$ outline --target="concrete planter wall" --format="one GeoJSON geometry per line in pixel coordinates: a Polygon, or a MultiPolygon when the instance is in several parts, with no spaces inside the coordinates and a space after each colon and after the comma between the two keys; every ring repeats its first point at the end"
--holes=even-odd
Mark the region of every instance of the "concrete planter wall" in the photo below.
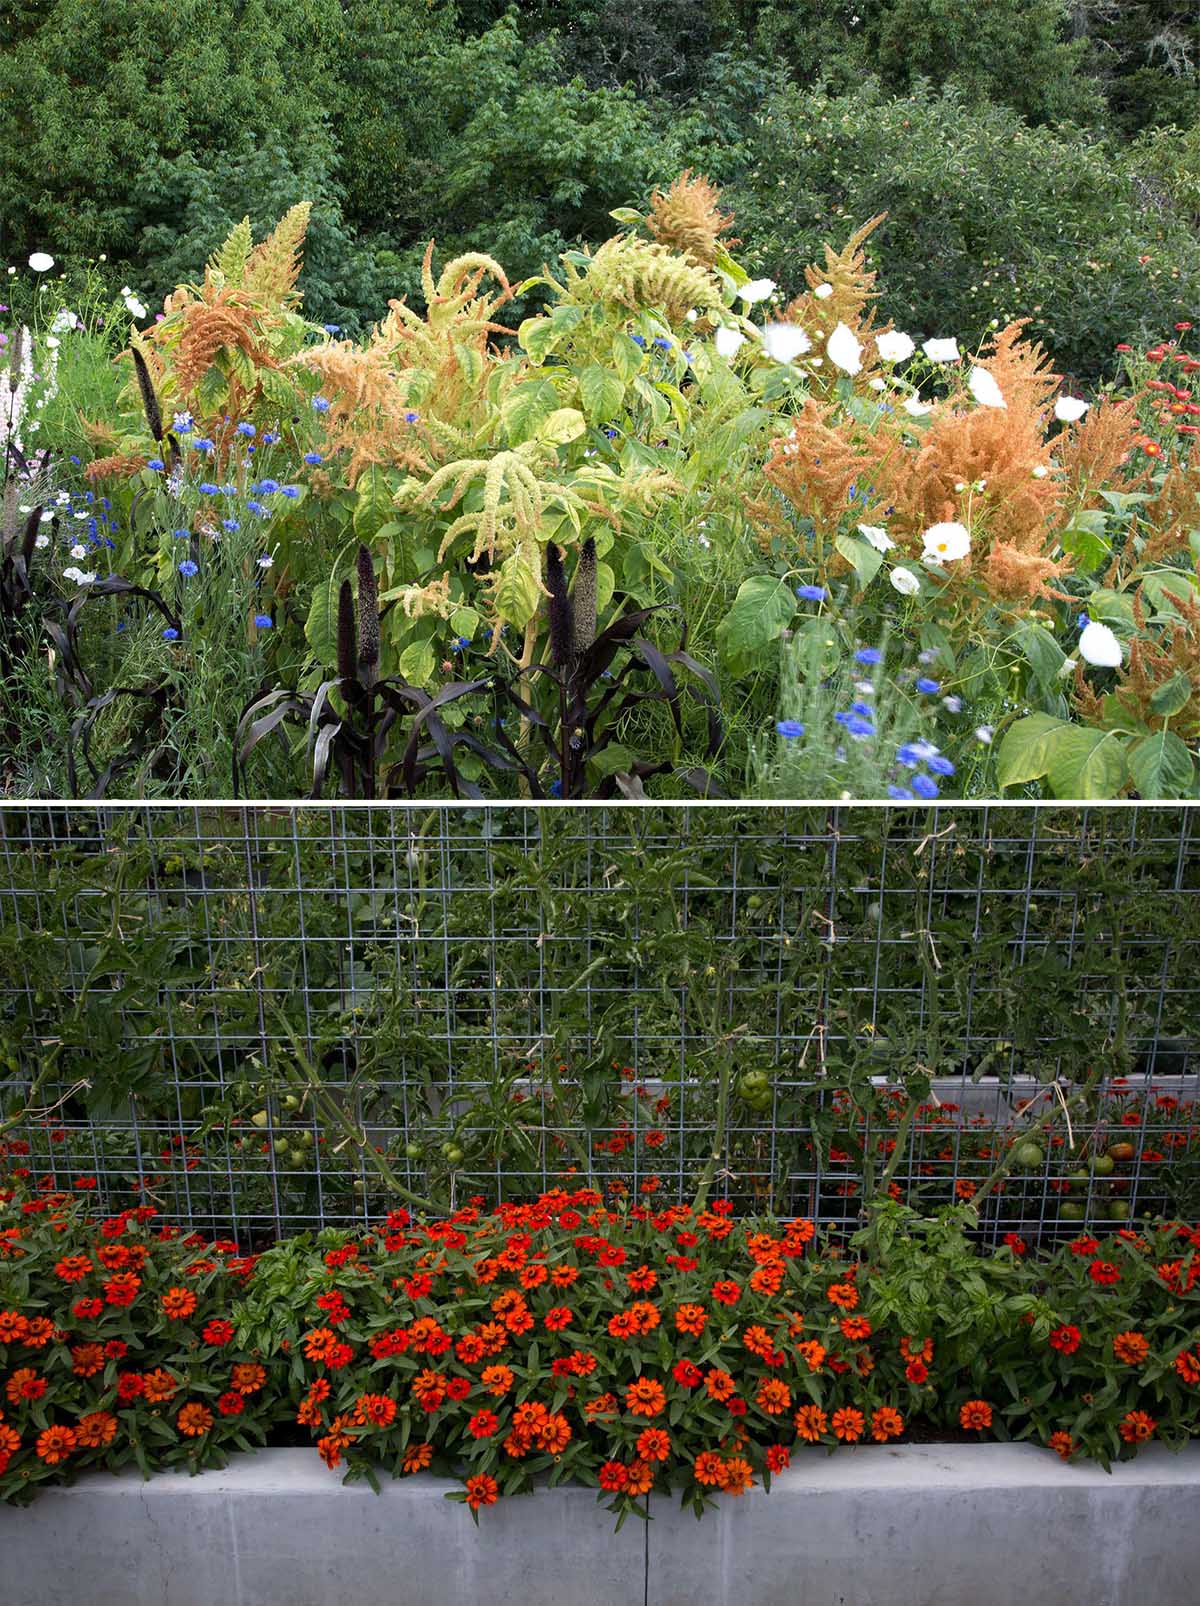
{"type": "Polygon", "coordinates": [[[462,1506],[442,1499],[454,1484],[424,1476],[385,1485],[380,1497],[363,1484],[345,1488],[308,1450],[276,1450],[238,1459],[225,1472],[153,1478],[88,1476],[72,1488],[47,1491],[28,1509],[0,1508],[0,1603],[4,1606],[493,1606],[1027,1606],[1195,1605],[1200,1568],[1200,1445],[1176,1457],[1155,1446],[1108,1475],[1097,1468],[1068,1466],[1030,1446],[881,1446],[800,1455],[794,1471],[699,1521],[664,1498],[651,1502],[652,1523],[629,1520],[618,1536],[592,1491],[573,1486],[504,1502],[482,1513],[478,1530],[462,1506]]]}

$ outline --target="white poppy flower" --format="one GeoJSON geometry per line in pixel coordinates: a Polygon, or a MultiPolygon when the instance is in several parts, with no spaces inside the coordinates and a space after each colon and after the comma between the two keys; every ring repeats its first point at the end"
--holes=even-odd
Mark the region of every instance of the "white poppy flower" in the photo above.
{"type": "Polygon", "coordinates": [[[28,258],[28,266],[37,273],[47,272],[55,266],[55,260],[50,254],[43,252],[35,252],[28,258]]]}
{"type": "Polygon", "coordinates": [[[932,362],[948,363],[960,360],[960,354],[956,339],[951,338],[932,338],[924,342],[922,349],[932,362]]]}
{"type": "Polygon", "coordinates": [[[877,392],[883,392],[886,388],[886,382],[880,377],[875,377],[870,382],[870,388],[877,392]]]}
{"type": "Polygon", "coordinates": [[[726,360],[731,360],[745,342],[746,338],[741,332],[730,327],[722,326],[715,331],[714,344],[719,355],[726,360]]]}
{"type": "Polygon", "coordinates": [[[764,352],[775,361],[789,363],[811,349],[811,342],[803,330],[792,324],[775,322],[766,324],[762,333],[762,344],[764,352]]]}
{"type": "Polygon", "coordinates": [[[815,287],[812,293],[816,297],[820,299],[825,299],[829,297],[833,294],[833,287],[829,282],[824,282],[815,287]]]}
{"type": "Polygon", "coordinates": [[[890,538],[884,528],[860,523],[857,527],[860,532],[877,551],[885,553],[895,546],[895,542],[890,538]]]}
{"type": "Polygon", "coordinates": [[[925,531],[923,538],[923,556],[926,560],[938,563],[957,560],[967,555],[971,543],[969,531],[959,522],[951,521],[936,524],[925,531]]]}
{"type": "Polygon", "coordinates": [[[996,380],[989,371],[979,366],[975,366],[971,370],[968,381],[968,386],[976,401],[982,406],[1003,409],[1007,406],[996,380]]]}
{"type": "Polygon", "coordinates": [[[1057,420],[1068,423],[1075,422],[1081,419],[1089,409],[1089,404],[1078,398],[1066,396],[1060,396],[1055,403],[1054,415],[1057,420]]]}
{"type": "Polygon", "coordinates": [[[912,356],[915,350],[915,344],[907,333],[895,330],[878,335],[876,339],[876,348],[880,360],[889,363],[901,362],[912,356]]]}
{"type": "Polygon", "coordinates": [[[1122,651],[1120,643],[1111,628],[1093,619],[1086,625],[1079,638],[1079,653],[1090,664],[1101,667],[1118,667],[1122,661],[1122,651]]]}
{"type": "Polygon", "coordinates": [[[50,326],[52,333],[57,335],[77,329],[80,321],[74,312],[64,307],[57,313],[50,326]]]}
{"type": "Polygon", "coordinates": [[[81,587],[95,583],[97,575],[93,573],[83,571],[74,567],[64,568],[63,575],[64,579],[73,581],[81,587]]]}
{"type": "Polygon", "coordinates": [[[70,556],[75,559],[82,560],[88,556],[88,548],[82,544],[75,544],[70,550],[70,556]]]}
{"type": "Polygon", "coordinates": [[[896,567],[891,570],[889,577],[891,585],[901,596],[915,596],[920,590],[920,583],[916,575],[909,569],[902,567],[896,567]]]}
{"type": "Polygon", "coordinates": [[[923,401],[917,393],[906,398],[903,404],[905,411],[915,417],[923,416],[932,411],[932,404],[923,401]]]}
{"type": "Polygon", "coordinates": [[[844,323],[839,323],[828,339],[826,346],[827,353],[831,361],[845,372],[852,375],[858,373],[861,368],[861,345],[852,332],[844,323]]]}
{"type": "Polygon", "coordinates": [[[750,304],[768,299],[777,290],[776,282],[770,279],[765,278],[750,281],[739,289],[738,294],[741,299],[750,304]]]}

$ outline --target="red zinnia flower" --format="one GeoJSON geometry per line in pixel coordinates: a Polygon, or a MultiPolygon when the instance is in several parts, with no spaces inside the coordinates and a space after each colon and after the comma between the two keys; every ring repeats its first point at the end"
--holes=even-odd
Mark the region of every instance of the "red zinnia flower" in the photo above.
{"type": "Polygon", "coordinates": [[[960,1425],[966,1430],[981,1431],[991,1427],[993,1419],[992,1407],[987,1402],[980,1400],[968,1400],[962,1407],[959,1414],[960,1425]]]}
{"type": "Polygon", "coordinates": [[[1072,1324],[1062,1324],[1049,1334],[1049,1344],[1061,1353],[1069,1355],[1075,1353],[1081,1343],[1081,1334],[1079,1328],[1072,1324]]]}

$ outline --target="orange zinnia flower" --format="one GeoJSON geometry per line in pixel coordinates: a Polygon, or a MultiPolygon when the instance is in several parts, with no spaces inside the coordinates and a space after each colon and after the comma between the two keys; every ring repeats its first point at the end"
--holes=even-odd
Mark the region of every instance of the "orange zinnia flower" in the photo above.
{"type": "Polygon", "coordinates": [[[171,1287],[161,1296],[160,1305],[163,1311],[169,1319],[184,1319],[192,1315],[198,1303],[196,1294],[191,1290],[181,1287],[171,1287]]]}
{"type": "Polygon", "coordinates": [[[28,1329],[28,1319],[14,1310],[0,1311],[0,1344],[7,1345],[22,1342],[28,1329]]]}
{"type": "Polygon", "coordinates": [[[903,1432],[903,1421],[899,1412],[890,1406],[882,1406],[874,1412],[871,1419],[872,1436],[878,1442],[885,1442],[890,1438],[897,1437],[903,1432]]]}
{"type": "Polygon", "coordinates": [[[797,1436],[809,1443],[817,1442],[828,1429],[828,1419],[823,1409],[817,1405],[809,1404],[799,1408],[795,1414],[794,1420],[797,1436]]]}
{"type": "Polygon", "coordinates": [[[1048,1441],[1048,1447],[1054,1451],[1065,1461],[1070,1459],[1074,1449],[1074,1441],[1068,1433],[1060,1430],[1052,1434],[1048,1441]]]}
{"type": "Polygon", "coordinates": [[[670,1451],[670,1438],[664,1430],[656,1428],[646,1428],[639,1436],[636,1442],[637,1455],[645,1462],[658,1462],[666,1459],[670,1451]]]}
{"type": "Polygon", "coordinates": [[[431,1464],[433,1454],[432,1445],[428,1443],[409,1444],[405,1450],[402,1463],[402,1471],[406,1474],[410,1475],[424,1469],[431,1464]]]}
{"type": "Polygon", "coordinates": [[[845,1442],[855,1442],[860,1438],[865,1426],[865,1419],[862,1412],[852,1407],[841,1407],[833,1413],[831,1425],[835,1436],[845,1442]]]}
{"type": "Polygon", "coordinates": [[[200,1402],[189,1402],[182,1407],[177,1416],[177,1426],[180,1432],[189,1437],[202,1435],[212,1427],[214,1418],[212,1412],[200,1402]]]}
{"type": "Polygon", "coordinates": [[[625,1392],[625,1406],[633,1414],[651,1417],[660,1413],[666,1407],[666,1395],[661,1383],[654,1379],[642,1376],[629,1385],[625,1392]]]}
{"type": "Polygon", "coordinates": [[[1196,1353],[1186,1350],[1175,1357],[1174,1368],[1182,1380],[1187,1384],[1193,1385],[1200,1384],[1200,1352],[1196,1353]]]}
{"type": "Polygon", "coordinates": [[[629,1466],[624,1492],[634,1496],[644,1495],[650,1492],[654,1481],[654,1468],[643,1459],[635,1459],[629,1466]]]}
{"type": "Polygon", "coordinates": [[[96,1343],[85,1343],[72,1347],[73,1371],[79,1377],[91,1377],[104,1368],[104,1361],[103,1345],[96,1343]]]}
{"type": "Polygon", "coordinates": [[[231,1380],[232,1387],[242,1394],[253,1394],[262,1388],[266,1379],[265,1369],[257,1363],[237,1363],[232,1367],[231,1380]]]}
{"type": "Polygon", "coordinates": [[[824,1346],[815,1340],[800,1341],[796,1347],[798,1355],[806,1361],[811,1372],[819,1371],[825,1360],[827,1352],[824,1346]]]}
{"type": "Polygon", "coordinates": [[[680,1332],[693,1336],[701,1336],[708,1321],[708,1316],[703,1307],[695,1304],[683,1304],[676,1312],[675,1319],[677,1328],[680,1332]]]}
{"type": "Polygon", "coordinates": [[[36,1442],[36,1454],[49,1465],[55,1465],[65,1460],[76,1447],[77,1441],[76,1432],[68,1427],[55,1424],[42,1431],[36,1442]]]}
{"type": "Polygon", "coordinates": [[[732,1376],[726,1371],[715,1368],[709,1371],[705,1377],[705,1388],[710,1398],[722,1402],[729,1399],[735,1391],[736,1385],[732,1376]]]}
{"type": "Polygon", "coordinates": [[[83,1416],[76,1425],[76,1437],[79,1448],[101,1448],[112,1442],[118,1430],[118,1419],[108,1411],[96,1411],[83,1416]]]}
{"type": "Polygon", "coordinates": [[[482,1386],[494,1396],[500,1397],[513,1385],[514,1375],[512,1371],[507,1365],[498,1364],[484,1368],[481,1377],[482,1386]]]}
{"type": "Polygon", "coordinates": [[[150,1403],[160,1403],[170,1399],[179,1390],[179,1382],[167,1369],[159,1367],[144,1375],[143,1382],[143,1395],[150,1403]]]}
{"type": "Polygon", "coordinates": [[[871,1336],[872,1328],[870,1321],[864,1317],[853,1316],[842,1318],[838,1324],[843,1337],[850,1341],[862,1341],[867,1339],[871,1336]]]}
{"type": "Polygon", "coordinates": [[[37,1399],[44,1395],[47,1387],[46,1380],[32,1368],[24,1367],[15,1370],[11,1375],[6,1385],[6,1395],[10,1403],[15,1405],[24,1399],[37,1399]]]}
{"type": "Polygon", "coordinates": [[[789,1409],[792,1403],[791,1391],[781,1379],[767,1377],[761,1381],[755,1394],[755,1402],[766,1414],[777,1415],[789,1409]]]}
{"type": "Polygon", "coordinates": [[[395,1420],[397,1409],[396,1401],[389,1396],[382,1394],[364,1393],[357,1398],[353,1415],[354,1422],[358,1425],[371,1425],[382,1428],[388,1427],[395,1420]]]}
{"type": "Polygon", "coordinates": [[[725,1480],[725,1465],[720,1455],[714,1451],[704,1451],[695,1459],[693,1470],[696,1481],[703,1486],[712,1487],[721,1487],[725,1480]]]}
{"type": "Polygon", "coordinates": [[[837,1307],[846,1310],[854,1310],[860,1301],[858,1291],[854,1284],[849,1282],[839,1282],[831,1285],[827,1290],[827,1299],[837,1307]]]}
{"type": "Polygon", "coordinates": [[[1154,1436],[1157,1424],[1146,1412],[1138,1410],[1130,1410],[1118,1426],[1118,1430],[1122,1439],[1128,1444],[1147,1442],[1154,1436]]]}
{"type": "Polygon", "coordinates": [[[1116,1334],[1113,1339],[1114,1354],[1120,1362],[1130,1365],[1140,1365],[1148,1356],[1150,1347],[1149,1342],[1141,1332],[1129,1330],[1116,1334]]]}
{"type": "Polygon", "coordinates": [[[740,1457],[733,1457],[725,1462],[723,1488],[724,1492],[735,1497],[740,1496],[754,1486],[753,1470],[749,1462],[740,1457]]]}
{"type": "Polygon", "coordinates": [[[571,1438],[571,1430],[566,1418],[560,1412],[549,1415],[536,1434],[539,1450],[556,1456],[560,1455],[565,1449],[571,1438]]]}
{"type": "Polygon", "coordinates": [[[992,1407],[986,1401],[976,1399],[965,1402],[960,1410],[959,1417],[960,1424],[965,1430],[980,1431],[991,1427],[993,1418],[992,1407]]]}
{"type": "Polygon", "coordinates": [[[499,1491],[497,1481],[488,1474],[479,1474],[466,1479],[467,1503],[472,1511],[477,1511],[483,1507],[495,1504],[498,1498],[499,1491]]]}

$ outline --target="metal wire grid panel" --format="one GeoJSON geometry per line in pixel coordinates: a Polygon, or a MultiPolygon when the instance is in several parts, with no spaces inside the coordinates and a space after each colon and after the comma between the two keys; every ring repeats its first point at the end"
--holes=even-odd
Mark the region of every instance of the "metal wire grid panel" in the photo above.
{"type": "Polygon", "coordinates": [[[890,1180],[892,1193],[926,1207],[972,1196],[1014,1132],[1098,1068],[1103,1074],[1081,1111],[989,1199],[985,1232],[1042,1234],[1151,1209],[1188,1210],[1200,1171],[1194,1007],[1200,927],[1195,820],[1189,810],[537,809],[24,808],[0,812],[0,1033],[8,1112],[32,1111],[7,1133],[8,1164],[43,1182],[93,1189],[115,1208],[145,1195],[182,1223],[249,1237],[376,1218],[389,1199],[378,1166],[422,1198],[521,1197],[569,1176],[660,1198],[689,1197],[713,1144],[723,1044],[734,1065],[717,1189],[740,1203],[851,1224],[893,1149],[906,1088],[930,1086],[890,1180]]]}

